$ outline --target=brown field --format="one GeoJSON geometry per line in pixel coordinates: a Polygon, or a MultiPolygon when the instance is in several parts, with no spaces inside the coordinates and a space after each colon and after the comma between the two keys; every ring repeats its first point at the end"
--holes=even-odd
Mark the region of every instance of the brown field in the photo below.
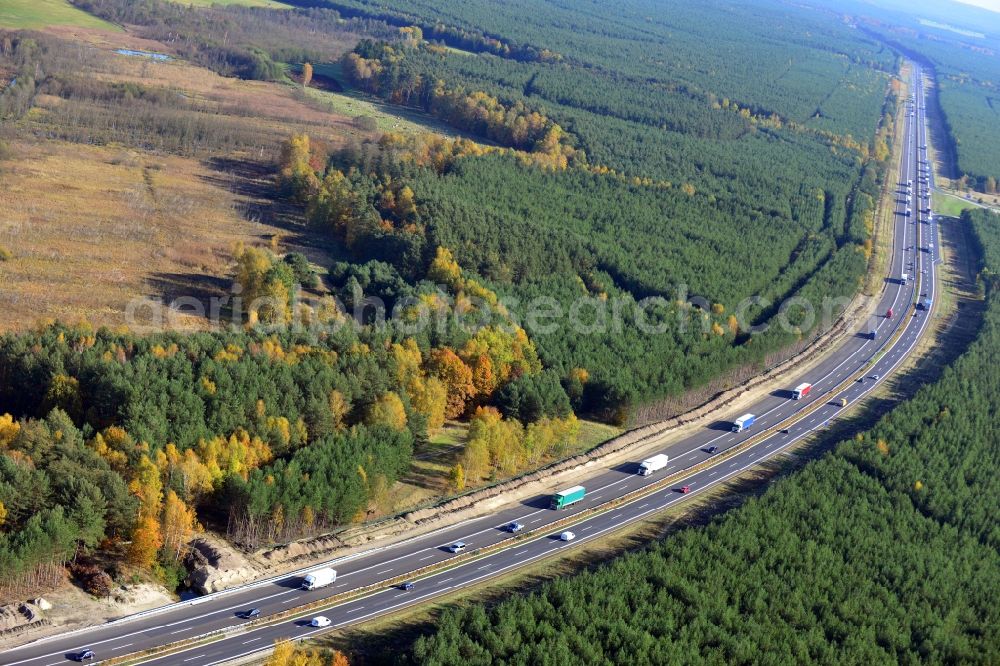
{"type": "Polygon", "coordinates": [[[327,106],[313,100],[292,85],[223,77],[208,69],[183,60],[157,61],[114,53],[115,49],[123,48],[170,54],[172,49],[162,43],[128,34],[68,26],[55,26],[45,29],[48,33],[81,45],[94,56],[87,73],[95,79],[110,82],[127,82],[179,91],[192,103],[205,112],[225,115],[230,123],[250,127],[265,134],[283,138],[298,130],[333,143],[339,143],[351,137],[367,137],[350,116],[332,113],[327,106]]]}
{"type": "MultiPolygon", "coordinates": [[[[0,244],[11,252],[12,258],[0,264],[0,330],[23,329],[43,320],[88,321],[96,325],[125,323],[128,304],[136,299],[155,301],[184,294],[209,295],[222,292],[226,287],[220,277],[228,274],[231,248],[238,241],[250,243],[261,238],[267,229],[240,216],[237,196],[212,182],[210,170],[196,160],[172,156],[153,156],[119,148],[84,146],[65,142],[15,143],[10,148],[12,155],[0,168],[0,244]]],[[[204,328],[204,319],[180,316],[174,318],[180,328],[204,328]]]]}
{"type": "Polygon", "coordinates": [[[157,319],[180,330],[205,329],[210,323],[200,316],[169,311],[162,304],[185,295],[202,301],[228,293],[235,244],[264,244],[280,237],[279,251],[301,251],[322,268],[330,264],[331,240],[304,227],[299,212],[274,197],[273,161],[280,143],[294,132],[305,132],[332,145],[368,135],[348,116],[333,112],[292,85],[226,78],[182,60],[159,62],[112,53],[117,48],[170,52],[163,44],[121,33],[67,26],[45,30],[63,41],[69,59],[80,64],[74,75],[105,82],[131,82],[177,92],[177,106],[153,109],[88,100],[78,102],[51,94],[38,94],[33,109],[5,133],[6,148],[0,159],[0,249],[0,285],[0,331],[23,330],[52,319],[112,326],[138,322],[137,331],[147,330],[157,319]],[[183,128],[189,120],[220,131],[194,143],[185,142],[183,128]],[[139,303],[138,317],[128,316],[139,303]]]}

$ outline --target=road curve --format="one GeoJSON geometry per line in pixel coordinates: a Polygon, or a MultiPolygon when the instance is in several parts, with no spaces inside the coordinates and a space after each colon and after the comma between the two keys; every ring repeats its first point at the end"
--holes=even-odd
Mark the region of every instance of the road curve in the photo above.
{"type": "Polygon", "coordinates": [[[501,527],[516,520],[534,533],[508,547],[416,580],[414,589],[408,592],[386,586],[369,594],[322,611],[333,623],[326,629],[308,627],[308,617],[252,627],[228,637],[162,657],[149,659],[146,663],[208,666],[269,649],[275,639],[298,639],[360,622],[420,602],[511,570],[593,538],[668,507],[741,473],[821,428],[842,411],[841,399],[853,404],[873,390],[905,360],[928,326],[930,312],[910,306],[914,301],[937,297],[934,265],[939,262],[935,223],[928,212],[930,173],[924,169],[927,135],[920,67],[914,63],[913,88],[917,103],[908,105],[899,186],[896,196],[893,254],[886,287],[874,321],[875,339],[870,339],[861,331],[849,337],[817,366],[788,382],[789,388],[804,381],[813,384],[812,394],[802,400],[791,400],[791,391],[774,392],[746,410],[758,415],[752,430],[734,434],[728,426],[737,413],[664,448],[671,465],[650,477],[637,476],[634,464],[607,470],[579,481],[588,489],[584,500],[561,512],[548,509],[548,497],[538,497],[488,515],[334,563],[339,575],[332,586],[311,592],[300,589],[300,577],[283,577],[120,621],[43,639],[5,652],[0,658],[3,666],[58,666],[86,648],[93,650],[101,660],[120,656],[243,624],[237,614],[255,606],[265,616],[356,589],[370,586],[455,557],[445,546],[460,539],[473,551],[511,538],[501,527]],[[558,539],[558,530],[545,531],[546,525],[590,509],[695,466],[700,467],[673,485],[609,510],[584,517],[572,527],[578,538],[569,544],[558,539]],[[761,440],[731,455],[725,453],[752,438],[761,440]],[[691,490],[686,496],[676,490],[686,484],[691,490]],[[906,183],[912,179],[913,183],[909,204],[906,183]],[[904,285],[903,272],[912,276],[904,285]],[[883,316],[891,307],[894,317],[883,316]]]}

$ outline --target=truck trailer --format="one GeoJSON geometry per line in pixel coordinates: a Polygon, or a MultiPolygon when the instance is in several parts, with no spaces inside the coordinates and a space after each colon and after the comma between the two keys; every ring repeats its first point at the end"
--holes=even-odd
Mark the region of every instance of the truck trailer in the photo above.
{"type": "Polygon", "coordinates": [[[557,510],[562,509],[583,499],[585,494],[585,488],[582,486],[574,486],[574,487],[555,493],[551,499],[550,508],[557,510]]]}
{"type": "Polygon", "coordinates": [[[331,568],[327,567],[312,571],[304,577],[301,587],[305,590],[312,590],[327,586],[333,583],[336,579],[336,571],[331,568]]]}
{"type": "Polygon", "coordinates": [[[659,454],[641,462],[638,469],[638,474],[642,476],[647,476],[666,467],[669,461],[668,455],[664,454],[659,454]]]}
{"type": "Polygon", "coordinates": [[[800,400],[808,395],[811,390],[811,384],[807,383],[802,383],[796,387],[793,391],[793,398],[796,400],[800,400]]]}
{"type": "Polygon", "coordinates": [[[732,432],[740,432],[750,428],[753,424],[755,420],[755,415],[747,413],[743,415],[735,420],[732,427],[732,432]]]}

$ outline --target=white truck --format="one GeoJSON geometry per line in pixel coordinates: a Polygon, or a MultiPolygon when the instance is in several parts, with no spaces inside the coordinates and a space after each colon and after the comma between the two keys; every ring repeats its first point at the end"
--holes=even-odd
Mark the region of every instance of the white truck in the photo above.
{"type": "Polygon", "coordinates": [[[732,432],[741,432],[750,428],[755,421],[756,417],[755,415],[749,413],[741,416],[734,421],[732,427],[732,432]]]}
{"type": "Polygon", "coordinates": [[[337,572],[331,568],[327,567],[312,571],[304,577],[301,587],[305,590],[312,590],[327,586],[333,583],[336,579],[337,572]]]}
{"type": "Polygon", "coordinates": [[[669,461],[668,455],[664,454],[659,454],[641,462],[638,469],[638,474],[642,476],[647,476],[666,467],[669,461]]]}

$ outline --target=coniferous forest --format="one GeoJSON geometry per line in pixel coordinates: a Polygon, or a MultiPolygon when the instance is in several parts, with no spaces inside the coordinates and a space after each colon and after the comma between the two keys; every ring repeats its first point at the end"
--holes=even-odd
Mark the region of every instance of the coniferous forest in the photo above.
{"type": "MultiPolygon", "coordinates": [[[[286,0],[284,9],[145,0],[70,0],[71,4],[163,49],[186,74],[146,79],[156,61],[135,65],[50,33],[0,30],[0,178],[15,170],[6,143],[121,151],[100,167],[142,170],[141,224],[179,202],[155,193],[182,157],[198,166],[198,182],[253,174],[248,222],[266,208],[285,226],[267,241],[211,249],[228,263],[204,281],[248,306],[215,330],[144,333],[88,322],[45,321],[0,334],[0,597],[14,599],[60,583],[68,568],[96,553],[115,581],[140,571],[175,589],[185,577],[186,544],[204,527],[249,550],[341,529],[384,514],[380,501],[448,426],[464,432],[447,491],[502,481],[574,452],[584,418],[626,427],[669,416],[800,351],[828,327],[874,266],[878,202],[887,184],[904,48],[879,33],[790,2],[537,1],[286,0]],[[316,239],[311,256],[282,245],[281,237],[316,239]],[[813,305],[819,317],[780,307],[792,297],[813,305]],[[337,112],[363,103],[383,115],[340,117],[337,112]],[[252,84],[251,93],[223,95],[230,83],[252,84]],[[413,327],[426,312],[436,325],[413,327]]],[[[653,663],[694,661],[997,661],[996,456],[991,437],[997,373],[986,373],[998,343],[994,276],[1000,268],[996,220],[980,214],[962,219],[980,238],[988,313],[978,340],[953,369],[875,427],[733,513],[639,553],[492,608],[451,611],[412,651],[419,663],[653,663]]],[[[982,85],[949,70],[940,98],[955,133],[965,135],[960,167],[988,188],[994,155],[983,111],[956,91],[982,85]]],[[[0,245],[0,281],[31,253],[0,245]]],[[[1,237],[16,241],[53,216],[30,208],[30,223],[1,237]]],[[[210,264],[195,252],[189,268],[210,264]]]]}
{"type": "Polygon", "coordinates": [[[997,469],[1000,459],[995,430],[1000,375],[985,370],[995,364],[1000,343],[1000,303],[996,279],[1000,258],[1000,215],[966,212],[959,224],[972,226],[985,252],[981,272],[988,306],[977,340],[943,375],[864,432],[707,526],[685,529],[638,553],[626,555],[595,570],[544,584],[537,591],[487,607],[475,606],[445,612],[430,635],[416,640],[412,661],[419,664],[794,663],[995,663],[1000,656],[996,599],[1000,591],[997,519],[1000,505],[997,469]]]}

